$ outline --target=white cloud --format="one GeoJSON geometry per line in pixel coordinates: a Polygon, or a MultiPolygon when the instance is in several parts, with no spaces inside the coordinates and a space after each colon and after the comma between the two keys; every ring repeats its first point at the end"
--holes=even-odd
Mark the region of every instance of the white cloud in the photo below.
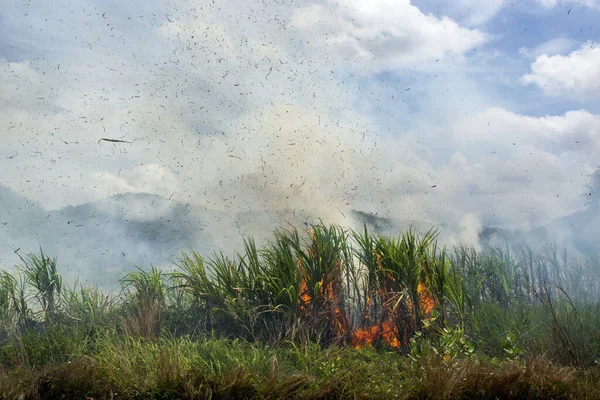
{"type": "Polygon", "coordinates": [[[480,31],[462,27],[455,21],[447,17],[438,18],[432,15],[423,13],[408,0],[342,0],[337,2],[329,1],[326,5],[316,4],[302,8],[296,11],[293,18],[293,25],[312,35],[312,43],[323,47],[324,51],[332,55],[332,62],[347,61],[345,65],[355,65],[368,71],[397,70],[432,64],[441,59],[451,59],[454,63],[462,56],[485,42],[487,38],[486,34],[480,31]]]}
{"type": "Polygon", "coordinates": [[[121,175],[120,173],[114,174],[110,172],[92,172],[88,178],[90,183],[100,198],[109,197],[115,194],[124,193],[160,193],[164,194],[177,192],[180,188],[175,174],[168,168],[163,165],[157,164],[147,164],[138,166],[126,171],[121,175]]]}
{"type": "Polygon", "coordinates": [[[485,143],[488,149],[498,151],[502,154],[507,155],[513,154],[513,150],[524,145],[532,146],[538,149],[554,153],[570,151],[575,151],[586,154],[591,159],[600,149],[600,136],[593,133],[600,128],[600,116],[582,110],[576,111],[570,111],[560,116],[534,117],[516,114],[501,108],[491,108],[481,113],[463,120],[457,124],[457,134],[463,143],[470,143],[476,146],[485,143]]]}
{"type": "Polygon", "coordinates": [[[468,13],[468,16],[464,18],[464,22],[468,25],[481,25],[486,23],[494,18],[506,4],[506,0],[490,0],[486,1],[476,0],[461,0],[452,3],[452,6],[460,9],[462,13],[468,13]]]}
{"type": "Polygon", "coordinates": [[[471,27],[484,25],[492,20],[510,3],[506,0],[488,0],[484,1],[476,0],[457,0],[450,2],[446,0],[428,0],[425,2],[422,1],[417,4],[424,5],[428,10],[436,15],[445,15],[451,18],[461,25],[469,26],[471,27]]]}
{"type": "Polygon", "coordinates": [[[549,56],[566,53],[572,50],[576,46],[577,42],[572,39],[564,37],[559,37],[557,38],[551,39],[536,46],[532,48],[523,48],[519,49],[519,53],[527,57],[534,58],[545,54],[549,56]]]}
{"type": "Polygon", "coordinates": [[[563,5],[568,6],[572,5],[575,6],[584,6],[593,8],[599,6],[598,0],[536,0],[539,5],[547,9],[551,9],[559,5],[563,5]]]}
{"type": "Polygon", "coordinates": [[[587,42],[578,49],[565,56],[561,55],[550,56],[546,54],[538,56],[531,66],[531,73],[521,76],[521,83],[525,85],[533,84],[541,88],[548,95],[567,95],[575,97],[590,97],[600,95],[600,46],[593,42],[587,42]]]}
{"type": "Polygon", "coordinates": [[[550,221],[558,215],[576,211],[582,206],[581,192],[597,164],[597,155],[600,150],[600,137],[596,133],[600,128],[600,116],[584,111],[570,111],[563,115],[536,117],[517,114],[501,108],[492,108],[457,122],[454,128],[457,151],[463,154],[471,167],[466,175],[466,184],[480,191],[479,204],[487,215],[495,214],[500,220],[515,226],[534,226],[550,221]],[[490,199],[489,205],[481,201],[485,197],[490,199]]]}

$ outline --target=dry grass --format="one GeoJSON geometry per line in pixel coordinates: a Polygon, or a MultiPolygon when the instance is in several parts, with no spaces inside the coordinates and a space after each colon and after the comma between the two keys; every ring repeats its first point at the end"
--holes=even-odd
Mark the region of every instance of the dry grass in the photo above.
{"type": "Polygon", "coordinates": [[[549,361],[541,358],[525,363],[513,361],[504,362],[498,365],[475,359],[463,359],[450,363],[446,363],[437,357],[422,359],[420,365],[411,371],[410,379],[414,384],[414,392],[411,398],[444,399],[559,399],[600,398],[600,391],[596,384],[591,382],[592,375],[599,379],[598,371],[589,370],[585,372],[571,367],[556,366],[549,361]]]}
{"type": "Polygon", "coordinates": [[[394,353],[384,353],[363,349],[359,350],[334,348],[308,351],[296,347],[266,348],[253,346],[248,343],[213,340],[194,342],[185,340],[153,341],[132,338],[127,343],[109,342],[97,355],[76,358],[71,362],[35,370],[25,369],[0,371],[0,392],[3,399],[201,399],[430,399],[443,400],[466,399],[600,399],[600,370],[556,366],[543,358],[524,363],[516,361],[497,362],[487,359],[461,358],[448,362],[437,356],[426,356],[416,362],[394,353]]]}

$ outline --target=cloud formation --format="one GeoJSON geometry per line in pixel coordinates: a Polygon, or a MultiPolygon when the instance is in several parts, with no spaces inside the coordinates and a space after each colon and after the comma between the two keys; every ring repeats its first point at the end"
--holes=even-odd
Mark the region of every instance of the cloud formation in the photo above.
{"type": "MultiPolygon", "coordinates": [[[[196,2],[98,2],[81,0],[73,4],[31,6],[7,0],[1,12],[12,41],[0,53],[0,105],[1,155],[4,171],[0,185],[30,201],[0,214],[7,229],[0,252],[9,260],[15,246],[53,241],[56,252],[82,234],[72,226],[86,228],[90,214],[103,215],[102,223],[87,231],[111,248],[134,247],[137,239],[142,249],[129,259],[113,250],[114,262],[144,262],[143,253],[155,248],[157,260],[175,252],[158,249],[153,234],[161,228],[174,235],[172,246],[229,247],[242,234],[265,235],[281,225],[319,219],[358,228],[355,210],[394,220],[399,228],[415,222],[424,227],[441,226],[445,241],[476,243],[479,228],[489,225],[518,229],[532,229],[585,207],[581,195],[597,165],[599,116],[582,102],[536,116],[508,100],[489,83],[489,76],[501,76],[506,88],[525,90],[518,81],[524,70],[509,74],[499,60],[523,60],[515,50],[493,48],[498,41],[481,26],[503,10],[501,0],[485,10],[476,2],[462,1],[463,18],[435,15],[406,0],[303,2],[299,5],[273,2],[239,1],[235,7],[223,0],[196,2]],[[49,224],[39,236],[36,231],[49,214],[64,238],[54,238],[49,224]],[[476,66],[480,59],[492,60],[484,74],[476,66]],[[102,138],[119,139],[128,143],[98,141],[102,138]]],[[[537,58],[522,82],[548,88],[554,96],[592,98],[593,64],[597,48],[588,44],[566,56],[560,56],[570,44],[541,38],[528,54],[537,58]]],[[[74,263],[97,245],[89,243],[71,254],[74,263]]],[[[7,193],[0,204],[15,200],[7,193]]]]}
{"type": "Polygon", "coordinates": [[[532,84],[538,86],[546,94],[555,96],[562,95],[568,95],[574,97],[594,97],[600,95],[600,46],[594,42],[586,42],[578,49],[565,56],[561,55],[551,55],[543,54],[537,57],[531,67],[531,73],[522,76],[521,81],[524,85],[532,84]]]}
{"type": "Polygon", "coordinates": [[[582,6],[586,7],[595,8],[599,6],[597,0],[536,0],[536,2],[544,8],[551,9],[560,5],[571,6],[582,6]]]}
{"type": "Polygon", "coordinates": [[[461,0],[454,2],[453,6],[458,8],[458,11],[465,15],[463,19],[464,23],[468,25],[473,25],[475,26],[485,24],[494,18],[506,4],[506,0],[491,0],[484,2],[476,0],[461,0]]]}
{"type": "Polygon", "coordinates": [[[447,17],[438,18],[430,14],[425,14],[407,0],[376,0],[367,2],[356,0],[344,0],[342,1],[329,1],[325,5],[315,4],[296,10],[292,20],[294,26],[312,35],[314,44],[320,47],[325,47],[333,62],[341,63],[345,60],[352,60],[348,63],[369,72],[377,72],[383,70],[397,70],[426,67],[444,58],[450,58],[455,62],[460,60],[465,54],[487,41],[487,35],[481,31],[462,27],[455,21],[447,17]]]}
{"type": "Polygon", "coordinates": [[[574,40],[569,38],[563,37],[557,37],[544,42],[532,48],[528,48],[524,47],[519,49],[519,53],[527,57],[536,58],[543,55],[550,56],[567,53],[573,49],[578,43],[574,40]]]}

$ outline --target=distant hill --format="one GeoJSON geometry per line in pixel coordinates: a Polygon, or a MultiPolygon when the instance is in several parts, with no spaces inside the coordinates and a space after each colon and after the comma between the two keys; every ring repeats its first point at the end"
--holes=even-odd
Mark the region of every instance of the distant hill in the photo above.
{"type": "Polygon", "coordinates": [[[480,242],[484,247],[511,244],[520,244],[527,243],[534,246],[547,244],[549,243],[563,245],[573,248],[583,253],[595,253],[600,254],[600,213],[598,205],[592,205],[582,210],[554,220],[548,224],[526,232],[517,231],[494,227],[484,227],[479,234],[480,242]]]}
{"type": "Polygon", "coordinates": [[[137,265],[143,266],[164,264],[177,257],[179,250],[193,248],[201,250],[214,247],[215,243],[205,229],[206,223],[220,218],[219,213],[176,202],[171,202],[161,197],[148,194],[133,194],[119,195],[100,201],[48,211],[5,187],[0,187],[0,222],[3,226],[0,232],[0,267],[7,268],[19,261],[15,249],[36,251],[41,245],[46,253],[57,256],[61,266],[69,271],[77,271],[85,278],[89,277],[113,282],[117,276],[137,265]]]}
{"type": "Polygon", "coordinates": [[[258,243],[271,237],[276,228],[302,227],[304,219],[291,213],[285,217],[273,212],[250,211],[234,213],[208,209],[191,204],[172,201],[160,196],[144,193],[129,193],[116,195],[108,198],[75,206],[69,206],[56,210],[47,210],[6,187],[0,186],[0,268],[10,268],[20,261],[15,251],[36,251],[41,246],[48,255],[56,255],[63,272],[73,275],[78,272],[83,280],[89,278],[96,283],[113,283],[126,272],[137,266],[164,265],[172,266],[182,250],[196,250],[208,258],[216,251],[224,251],[227,255],[241,248],[243,236],[254,236],[258,243]]]}
{"type": "MultiPolygon", "coordinates": [[[[196,250],[207,256],[222,250],[228,254],[241,247],[243,236],[251,235],[259,242],[269,239],[276,228],[302,227],[306,219],[291,212],[283,216],[273,212],[250,211],[239,213],[232,213],[208,209],[191,204],[172,201],[160,196],[144,193],[129,193],[75,206],[68,206],[58,210],[47,210],[8,188],[0,185],[0,268],[10,268],[20,261],[15,251],[37,250],[41,245],[47,254],[57,256],[62,271],[71,277],[78,273],[83,280],[90,279],[99,284],[110,284],[136,266],[165,265],[171,266],[182,250],[196,250]]],[[[556,220],[546,226],[525,233],[490,227],[483,228],[478,235],[483,246],[512,243],[557,241],[571,244],[584,251],[594,250],[600,253],[600,216],[599,207],[595,206],[556,220]]],[[[423,233],[434,225],[426,222],[384,217],[353,209],[350,216],[356,228],[366,224],[370,231],[386,235],[395,234],[413,227],[423,233]]],[[[439,239],[444,243],[453,232],[452,226],[435,226],[445,235],[439,239]]]]}
{"type": "Polygon", "coordinates": [[[588,207],[580,211],[555,220],[549,224],[534,231],[537,234],[544,235],[550,240],[555,240],[569,243],[582,252],[591,252],[600,253],[600,207],[596,204],[588,207]]]}

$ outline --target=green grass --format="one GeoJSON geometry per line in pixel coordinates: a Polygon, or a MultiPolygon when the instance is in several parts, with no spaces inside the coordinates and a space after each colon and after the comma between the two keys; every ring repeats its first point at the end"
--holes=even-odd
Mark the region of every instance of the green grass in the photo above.
{"type": "Polygon", "coordinates": [[[313,225],[306,232],[278,231],[267,245],[259,249],[251,238],[244,240],[242,252],[229,256],[218,252],[206,258],[198,253],[181,254],[170,274],[156,268],[134,270],[120,279],[121,291],[106,294],[94,287],[64,284],[56,261],[42,253],[23,256],[14,273],[0,271],[0,395],[4,398],[24,399],[53,398],[193,399],[216,398],[403,398],[453,399],[482,398],[599,398],[600,364],[600,266],[597,256],[569,256],[557,247],[477,250],[465,246],[448,249],[439,245],[434,230],[420,236],[413,230],[395,237],[381,237],[364,230],[355,233],[336,226],[313,225]]]}
{"type": "Polygon", "coordinates": [[[508,361],[501,362],[479,357],[457,358],[446,362],[438,355],[429,355],[416,361],[393,352],[333,347],[325,349],[316,345],[297,346],[291,343],[273,347],[240,341],[219,339],[191,340],[187,337],[172,339],[147,339],[108,335],[101,338],[95,351],[87,355],[79,355],[68,361],[35,369],[4,370],[0,375],[0,390],[5,398],[121,398],[125,399],[292,398],[309,398],[452,399],[456,398],[473,399],[535,399],[599,398],[600,392],[596,384],[600,376],[597,370],[584,370],[557,366],[545,360],[535,360],[530,362],[508,361]]]}

